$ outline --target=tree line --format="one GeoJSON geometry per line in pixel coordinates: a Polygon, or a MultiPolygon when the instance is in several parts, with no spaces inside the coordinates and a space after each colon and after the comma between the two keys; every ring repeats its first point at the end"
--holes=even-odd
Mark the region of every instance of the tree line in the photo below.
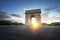
{"type": "Polygon", "coordinates": [[[42,25],[47,26],[60,26],[60,22],[54,22],[50,24],[42,23],[42,25]]]}
{"type": "Polygon", "coordinates": [[[13,22],[6,20],[0,20],[0,25],[25,25],[23,23],[13,22]]]}

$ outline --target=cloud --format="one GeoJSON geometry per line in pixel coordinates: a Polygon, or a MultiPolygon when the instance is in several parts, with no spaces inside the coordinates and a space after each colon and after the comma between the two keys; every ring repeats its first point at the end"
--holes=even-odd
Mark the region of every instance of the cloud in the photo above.
{"type": "Polygon", "coordinates": [[[0,11],[0,19],[2,19],[14,17],[22,17],[20,15],[12,14],[11,14],[4,12],[0,11]]]}
{"type": "Polygon", "coordinates": [[[41,19],[43,20],[40,20],[44,23],[49,23],[56,22],[60,22],[60,16],[54,16],[50,17],[52,16],[49,17],[49,13],[44,13],[46,14],[42,14],[42,18],[41,19]]]}
{"type": "Polygon", "coordinates": [[[58,5],[52,4],[48,6],[46,6],[48,7],[43,10],[45,11],[42,15],[42,21],[45,22],[51,22],[49,23],[54,22],[58,22],[56,21],[60,22],[60,6],[58,5]]]}
{"type": "Polygon", "coordinates": [[[44,12],[43,14],[42,12],[41,18],[41,22],[44,23],[51,23],[50,17],[49,16],[49,12],[44,12]]]}
{"type": "Polygon", "coordinates": [[[60,20],[60,17],[53,16],[51,19],[54,21],[55,20],[60,20]]]}
{"type": "Polygon", "coordinates": [[[60,11],[60,7],[59,3],[53,3],[51,4],[50,4],[43,10],[48,11],[60,11]]]}
{"type": "Polygon", "coordinates": [[[54,10],[58,8],[59,7],[53,7],[55,6],[51,7],[53,6],[47,8],[44,10],[49,11],[54,10]]]}
{"type": "Polygon", "coordinates": [[[54,11],[60,12],[60,8],[54,11]]]}
{"type": "Polygon", "coordinates": [[[0,19],[3,19],[13,17],[11,15],[5,12],[0,11],[0,19]]]}
{"type": "Polygon", "coordinates": [[[9,20],[13,22],[23,22],[24,21],[24,17],[23,17],[19,15],[14,14],[10,14],[5,12],[0,11],[0,20],[9,20]]]}
{"type": "Polygon", "coordinates": [[[17,17],[22,17],[20,15],[12,14],[10,15],[17,17]]]}

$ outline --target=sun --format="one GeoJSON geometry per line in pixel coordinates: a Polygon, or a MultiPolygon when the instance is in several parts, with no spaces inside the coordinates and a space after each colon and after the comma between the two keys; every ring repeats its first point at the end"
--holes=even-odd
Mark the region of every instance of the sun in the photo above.
{"type": "Polygon", "coordinates": [[[32,17],[31,21],[31,25],[33,29],[37,29],[38,28],[38,24],[36,18],[34,17],[32,17]]]}
{"type": "Polygon", "coordinates": [[[36,26],[36,19],[33,17],[32,16],[31,23],[32,25],[36,26]]]}

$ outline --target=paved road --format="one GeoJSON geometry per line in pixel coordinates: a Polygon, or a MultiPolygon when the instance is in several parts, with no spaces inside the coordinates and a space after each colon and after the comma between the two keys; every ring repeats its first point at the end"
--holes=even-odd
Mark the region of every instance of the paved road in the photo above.
{"type": "Polygon", "coordinates": [[[0,25],[0,40],[60,40],[60,26],[48,26],[40,27],[39,30],[33,31],[28,27],[30,26],[18,25],[0,25]]]}

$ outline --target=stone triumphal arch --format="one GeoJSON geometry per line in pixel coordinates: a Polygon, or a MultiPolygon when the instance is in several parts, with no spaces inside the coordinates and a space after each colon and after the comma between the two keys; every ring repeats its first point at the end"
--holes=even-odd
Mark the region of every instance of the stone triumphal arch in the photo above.
{"type": "Polygon", "coordinates": [[[31,21],[32,17],[36,17],[35,18],[40,25],[41,21],[41,10],[39,9],[35,9],[33,10],[26,10],[25,13],[25,25],[31,25],[31,21]]]}

